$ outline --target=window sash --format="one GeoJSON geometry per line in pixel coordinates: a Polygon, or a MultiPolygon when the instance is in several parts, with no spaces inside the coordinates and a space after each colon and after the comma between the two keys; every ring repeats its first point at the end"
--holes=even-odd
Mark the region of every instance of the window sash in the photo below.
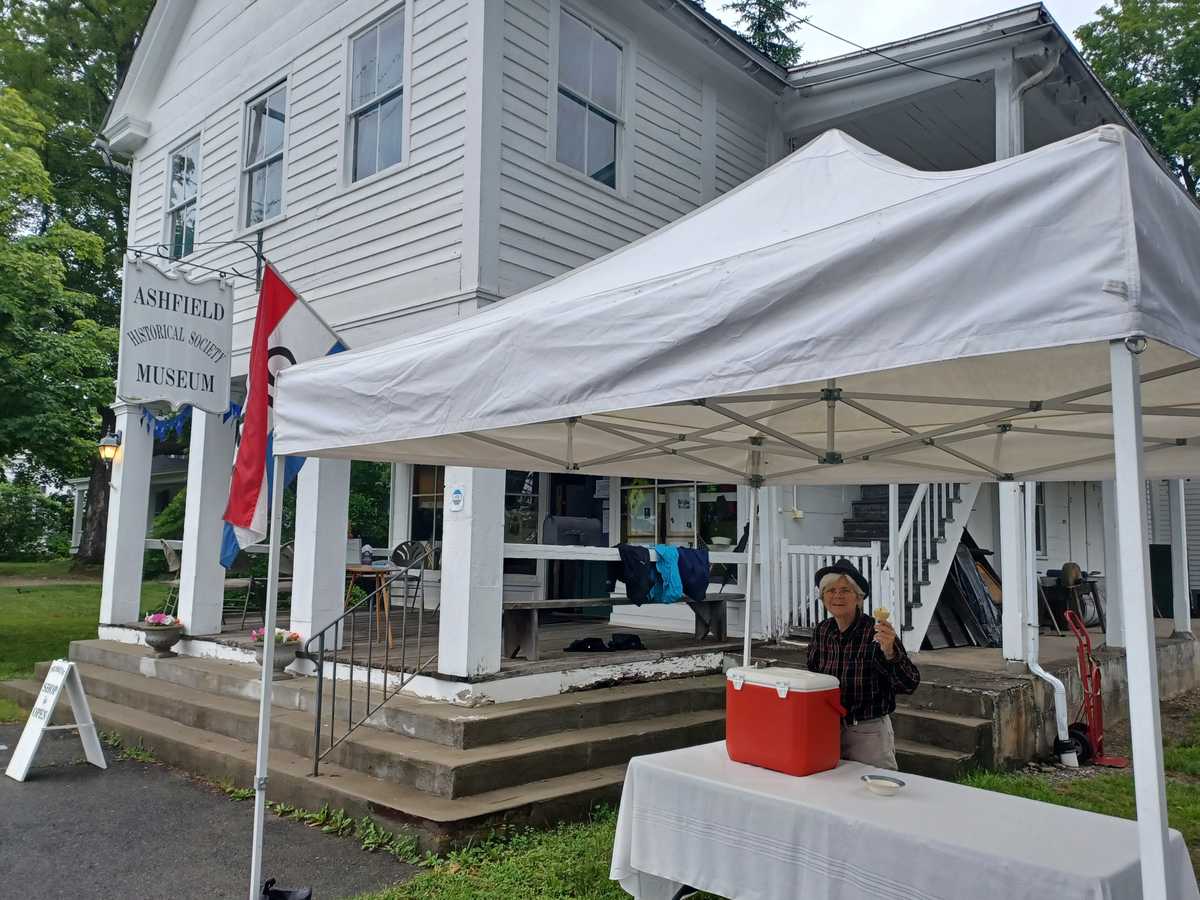
{"type": "Polygon", "coordinates": [[[246,103],[246,128],[242,164],[242,178],[244,210],[242,222],[243,227],[253,227],[272,220],[282,215],[284,178],[283,162],[287,140],[287,83],[283,82],[256,96],[246,103]],[[281,131],[278,148],[260,157],[252,158],[255,142],[263,140],[264,123],[271,110],[275,105],[276,97],[282,117],[280,121],[281,131]],[[278,168],[278,184],[273,193],[278,199],[278,210],[268,214],[266,210],[266,199],[272,196],[273,184],[267,184],[273,164],[278,168]],[[254,197],[253,188],[254,178],[260,171],[264,172],[263,177],[264,188],[260,198],[254,197]],[[254,106],[264,103],[264,114],[259,124],[260,134],[255,133],[257,113],[254,106]],[[256,199],[263,205],[261,218],[255,218],[254,203],[256,199]]]}
{"type": "Polygon", "coordinates": [[[197,200],[199,191],[200,141],[196,138],[171,152],[168,158],[168,178],[166,202],[166,210],[168,215],[180,209],[197,200]],[[192,162],[194,174],[193,191],[190,195],[186,193],[186,180],[185,178],[183,197],[175,203],[171,202],[175,179],[175,161],[180,158],[192,162]]]}
{"type": "Polygon", "coordinates": [[[194,251],[196,224],[197,199],[194,197],[168,211],[167,215],[169,254],[173,259],[182,259],[194,251]],[[188,227],[187,214],[192,211],[191,226],[191,242],[187,241],[187,231],[188,227]]]}
{"type": "Polygon", "coordinates": [[[403,162],[403,153],[402,144],[404,127],[402,106],[404,89],[401,85],[352,111],[350,115],[351,143],[351,180],[356,182],[391,168],[403,162]],[[385,165],[380,164],[385,137],[383,123],[383,107],[393,102],[401,103],[401,113],[400,132],[401,150],[394,159],[385,165]],[[359,172],[361,121],[371,114],[375,114],[373,166],[370,171],[359,172]]]}

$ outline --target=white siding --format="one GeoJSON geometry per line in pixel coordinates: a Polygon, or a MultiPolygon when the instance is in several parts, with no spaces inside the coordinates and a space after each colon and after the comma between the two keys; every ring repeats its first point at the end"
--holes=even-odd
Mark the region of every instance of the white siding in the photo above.
{"type": "Polygon", "coordinates": [[[1058,569],[1067,561],[1074,561],[1085,571],[1104,571],[1104,549],[1102,492],[1100,482],[1048,482],[1044,484],[1046,507],[1047,553],[1038,559],[1037,567],[1040,572],[1050,569],[1058,569]]]}
{"type": "MultiPolygon", "coordinates": [[[[363,183],[351,186],[345,176],[347,36],[402,4],[372,0],[261,0],[249,6],[239,0],[199,0],[172,67],[163,81],[153,113],[151,139],[138,153],[132,196],[130,243],[156,243],[162,239],[166,154],[182,137],[202,133],[201,184],[195,262],[254,273],[253,257],[239,246],[205,250],[201,242],[255,238],[238,227],[243,105],[256,91],[287,77],[288,95],[283,219],[265,225],[264,248],[268,257],[353,347],[395,335],[398,314],[456,296],[460,289],[468,0],[409,0],[407,50],[411,57],[406,85],[411,113],[406,120],[408,155],[403,164],[363,183]]],[[[252,283],[240,283],[235,311],[235,348],[247,347],[255,300],[252,283]]]]}
{"type": "Polygon", "coordinates": [[[1188,544],[1189,584],[1194,589],[1200,589],[1200,479],[1189,479],[1185,484],[1186,527],[1188,544]]]}
{"type": "Polygon", "coordinates": [[[612,0],[603,4],[580,2],[571,5],[602,27],[615,20],[631,38],[624,41],[624,52],[633,56],[625,67],[625,128],[631,132],[618,163],[629,173],[619,180],[623,190],[609,190],[550,161],[550,107],[556,102],[557,73],[550,70],[558,4],[555,0],[504,0],[498,286],[502,295],[512,294],[605,254],[693,210],[711,195],[728,189],[766,166],[772,98],[737,70],[714,57],[641,0],[612,0]],[[716,145],[716,185],[704,185],[705,145],[716,145]],[[717,93],[717,114],[706,122],[704,96],[706,88],[717,93]],[[706,128],[715,132],[706,143],[706,128]]]}

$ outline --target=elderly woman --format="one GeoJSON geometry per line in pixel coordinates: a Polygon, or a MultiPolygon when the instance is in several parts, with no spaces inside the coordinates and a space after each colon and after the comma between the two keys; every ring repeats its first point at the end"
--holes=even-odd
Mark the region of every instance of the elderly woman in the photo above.
{"type": "Polygon", "coordinates": [[[890,715],[895,710],[895,695],[912,693],[920,683],[920,672],[909,658],[892,625],[883,616],[879,621],[864,613],[863,605],[870,592],[870,583],[851,562],[843,559],[815,573],[822,602],[831,615],[815,628],[809,646],[807,662],[809,670],[835,676],[840,680],[842,705],[847,711],[842,723],[841,758],[896,770],[895,741],[890,715]]]}

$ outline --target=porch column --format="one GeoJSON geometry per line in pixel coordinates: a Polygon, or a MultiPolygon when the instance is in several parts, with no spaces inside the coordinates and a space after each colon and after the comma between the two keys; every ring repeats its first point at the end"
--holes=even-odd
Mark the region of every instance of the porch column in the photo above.
{"type": "Polygon", "coordinates": [[[1192,636],[1190,613],[1190,592],[1186,516],[1185,483],[1181,478],[1169,481],[1169,489],[1171,529],[1172,577],[1173,592],[1174,626],[1173,631],[1176,636],[1192,636]]]}
{"type": "Polygon", "coordinates": [[[111,465],[109,502],[99,622],[103,624],[127,624],[139,620],[143,558],[149,520],[149,488],[153,446],[153,437],[140,422],[140,406],[118,402],[113,405],[116,432],[121,436],[121,444],[111,465]]]}
{"type": "Polygon", "coordinates": [[[759,546],[759,571],[758,600],[764,638],[775,639],[784,636],[786,626],[780,582],[779,553],[781,539],[780,518],[782,502],[781,487],[769,486],[761,489],[761,503],[756,542],[759,546]]]}
{"type": "Polygon", "coordinates": [[[505,470],[447,466],[445,473],[445,492],[443,525],[438,670],[448,675],[467,677],[494,673],[500,670],[503,585],[504,503],[505,470]]]}
{"type": "Polygon", "coordinates": [[[1115,488],[1115,481],[1103,481],[1102,486],[1102,502],[1104,529],[1106,640],[1106,645],[1112,647],[1125,647],[1124,616],[1121,589],[1121,557],[1117,534],[1118,519],[1115,488]]]}
{"type": "Polygon", "coordinates": [[[1015,61],[1010,56],[994,70],[995,153],[995,159],[999,160],[1018,155],[1024,151],[1023,98],[1017,93],[1020,77],[1015,68],[1015,61]]]}
{"type": "Polygon", "coordinates": [[[1027,565],[1024,549],[1024,500],[1020,483],[1010,481],[998,483],[1001,579],[1003,596],[1002,609],[1002,649],[1007,668],[1022,670],[1026,669],[1025,634],[1028,580],[1026,576],[1027,565]]]}
{"type": "Polygon", "coordinates": [[[899,556],[900,543],[899,538],[900,521],[899,496],[899,483],[891,483],[888,487],[888,548],[889,582],[888,586],[889,606],[893,621],[903,622],[904,610],[901,598],[901,566],[899,556]]]}
{"type": "Polygon", "coordinates": [[[1140,373],[1136,343],[1131,339],[1132,350],[1122,339],[1110,343],[1111,392],[1116,475],[1115,489],[1119,550],[1121,561],[1121,594],[1125,613],[1126,659],[1134,769],[1137,773],[1135,788],[1143,893],[1145,897],[1168,897],[1166,873],[1167,827],[1155,634],[1151,607],[1147,535],[1143,511],[1145,501],[1140,373]]]}
{"type": "Polygon", "coordinates": [[[294,554],[290,628],[306,639],[330,624],[344,609],[350,461],[311,458],[306,460],[297,478],[294,554]]]}
{"type": "Polygon", "coordinates": [[[188,634],[216,634],[220,632],[223,602],[225,570],[220,563],[220,549],[224,524],[222,518],[229,491],[236,430],[232,422],[223,422],[221,415],[195,410],[192,416],[188,463],[186,503],[179,591],[179,613],[188,634]]]}

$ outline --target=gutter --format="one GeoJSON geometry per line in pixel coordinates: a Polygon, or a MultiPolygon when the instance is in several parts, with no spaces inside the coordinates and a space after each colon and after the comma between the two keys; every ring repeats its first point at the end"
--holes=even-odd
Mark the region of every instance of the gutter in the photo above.
{"type": "Polygon", "coordinates": [[[1054,690],[1056,729],[1057,735],[1054,745],[1054,751],[1064,765],[1070,768],[1078,768],[1078,757],[1069,736],[1067,720],[1067,701],[1065,687],[1062,681],[1042,668],[1039,661],[1039,646],[1040,640],[1038,600],[1039,592],[1036,569],[1033,564],[1035,556],[1035,496],[1032,482],[1025,482],[1025,555],[1027,574],[1025,629],[1025,658],[1030,672],[1048,684],[1054,690]]]}

